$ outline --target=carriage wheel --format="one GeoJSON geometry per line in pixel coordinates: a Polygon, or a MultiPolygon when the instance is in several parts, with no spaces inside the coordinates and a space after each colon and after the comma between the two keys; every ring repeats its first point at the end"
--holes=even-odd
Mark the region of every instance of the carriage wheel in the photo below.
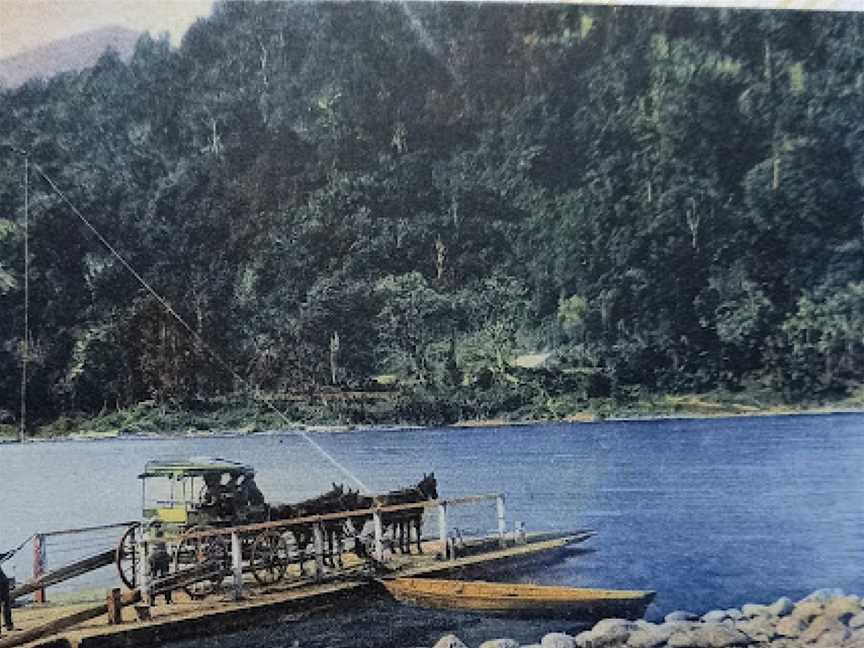
{"type": "Polygon", "coordinates": [[[252,546],[251,560],[252,572],[255,579],[260,585],[272,585],[280,581],[284,577],[290,558],[287,542],[282,534],[274,530],[269,530],[257,535],[252,546]]]}
{"type": "Polygon", "coordinates": [[[220,536],[215,536],[203,538],[189,538],[188,536],[194,533],[211,530],[213,527],[202,525],[189,528],[179,540],[174,559],[174,569],[175,573],[200,567],[204,568],[205,575],[198,581],[184,585],[183,588],[192,599],[201,599],[215,592],[219,589],[226,574],[230,563],[230,553],[225,539],[220,536]]]}
{"type": "Polygon", "coordinates": [[[121,537],[115,551],[115,563],[121,580],[124,585],[131,590],[136,588],[137,584],[138,570],[139,563],[136,548],[136,532],[140,527],[140,523],[136,522],[128,527],[121,537]]]}

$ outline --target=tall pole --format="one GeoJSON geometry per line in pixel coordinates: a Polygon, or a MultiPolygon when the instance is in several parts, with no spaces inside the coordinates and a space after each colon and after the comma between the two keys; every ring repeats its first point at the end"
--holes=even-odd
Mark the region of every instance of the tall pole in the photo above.
{"type": "Polygon", "coordinates": [[[27,368],[29,352],[29,159],[25,154],[24,159],[24,333],[22,349],[22,368],[19,442],[24,443],[26,432],[26,400],[27,368]]]}

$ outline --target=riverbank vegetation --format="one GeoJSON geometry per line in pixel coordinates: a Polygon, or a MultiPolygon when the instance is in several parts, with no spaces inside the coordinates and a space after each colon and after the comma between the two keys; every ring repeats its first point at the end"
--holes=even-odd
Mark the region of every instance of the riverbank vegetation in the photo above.
{"type": "MultiPolygon", "coordinates": [[[[447,423],[468,419],[708,413],[851,401],[864,376],[864,135],[864,15],[664,8],[511,5],[223,2],[190,29],[178,50],[163,37],[142,36],[129,62],[108,51],[94,68],[0,90],[0,140],[25,151],[184,321],[177,321],[96,238],[36,171],[32,175],[30,239],[31,289],[28,401],[34,430],[251,428],[282,421],[262,402],[269,393],[289,420],[309,424],[447,423]]],[[[23,344],[23,195],[20,157],[4,149],[0,167],[0,425],[16,425],[23,344]]]]}
{"type": "MultiPolygon", "coordinates": [[[[94,414],[82,412],[61,416],[32,428],[30,438],[47,439],[71,437],[91,439],[151,436],[209,436],[221,434],[242,435],[297,429],[309,431],[356,430],[372,427],[409,426],[434,426],[483,427],[563,421],[585,423],[614,419],[716,418],[740,416],[814,414],[864,411],[864,390],[859,388],[843,399],[801,401],[789,404],[770,392],[760,399],[751,391],[730,392],[721,390],[700,394],[632,394],[626,399],[601,398],[577,402],[568,394],[516,407],[509,403],[496,411],[489,406],[495,400],[484,400],[471,390],[445,392],[430,396],[428,391],[409,390],[400,394],[354,394],[349,398],[279,396],[228,399],[220,398],[207,401],[167,402],[143,401],[130,407],[94,414]]],[[[15,439],[19,430],[13,425],[0,425],[0,441],[15,439]]]]}

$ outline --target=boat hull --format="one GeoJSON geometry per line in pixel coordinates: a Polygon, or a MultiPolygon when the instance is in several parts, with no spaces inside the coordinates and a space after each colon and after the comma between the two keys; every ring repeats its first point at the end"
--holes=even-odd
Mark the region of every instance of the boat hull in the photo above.
{"type": "Polygon", "coordinates": [[[401,602],[422,607],[514,616],[563,618],[588,621],[611,617],[633,619],[641,618],[656,594],[652,592],[537,586],[533,585],[489,583],[481,581],[460,581],[417,578],[399,578],[391,580],[383,580],[382,584],[395,599],[401,602]]]}

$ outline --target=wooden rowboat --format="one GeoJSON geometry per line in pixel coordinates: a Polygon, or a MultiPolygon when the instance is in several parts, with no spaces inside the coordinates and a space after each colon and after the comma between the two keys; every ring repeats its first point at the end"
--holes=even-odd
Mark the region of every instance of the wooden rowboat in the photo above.
{"type": "Polygon", "coordinates": [[[444,609],[454,609],[487,613],[593,620],[610,617],[636,619],[643,616],[647,607],[655,597],[655,592],[580,588],[484,582],[405,577],[379,581],[397,601],[425,607],[444,609]]]}

